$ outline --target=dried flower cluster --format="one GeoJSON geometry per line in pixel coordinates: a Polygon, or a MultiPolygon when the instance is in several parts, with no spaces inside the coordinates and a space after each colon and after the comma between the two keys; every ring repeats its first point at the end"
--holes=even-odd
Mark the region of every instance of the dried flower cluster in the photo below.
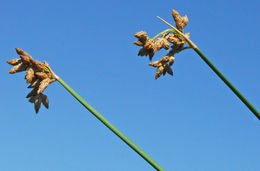
{"type": "Polygon", "coordinates": [[[43,94],[43,92],[47,87],[48,85],[56,80],[53,76],[52,72],[47,62],[42,63],[39,61],[33,59],[29,54],[18,48],[16,48],[16,52],[21,57],[18,59],[14,59],[7,61],[7,63],[14,66],[9,72],[11,74],[18,73],[16,72],[26,71],[25,75],[26,83],[29,84],[28,88],[32,88],[31,92],[25,98],[29,98],[29,102],[34,103],[34,108],[37,114],[40,108],[42,102],[47,109],[49,105],[49,102],[47,96],[43,94]]]}
{"type": "MultiPolygon", "coordinates": [[[[173,71],[172,71],[171,67],[174,62],[175,58],[174,55],[185,49],[192,48],[189,46],[184,46],[185,42],[185,41],[182,37],[182,36],[175,32],[165,32],[161,34],[161,37],[157,38],[158,39],[152,38],[152,39],[148,37],[147,33],[143,31],[142,31],[135,33],[134,36],[139,39],[133,44],[143,47],[139,50],[138,56],[149,56],[150,62],[156,52],[163,48],[163,49],[168,50],[170,47],[170,49],[167,55],[163,57],[159,60],[151,63],[149,65],[157,68],[155,79],[158,79],[162,74],[164,75],[167,73],[171,75],[173,75],[173,71]]],[[[188,21],[188,17],[187,16],[181,17],[179,13],[177,11],[173,10],[172,11],[172,15],[174,20],[176,24],[176,28],[181,32],[183,33],[183,28],[187,25],[188,21]]],[[[190,34],[186,32],[185,37],[189,38],[190,34]]]]}

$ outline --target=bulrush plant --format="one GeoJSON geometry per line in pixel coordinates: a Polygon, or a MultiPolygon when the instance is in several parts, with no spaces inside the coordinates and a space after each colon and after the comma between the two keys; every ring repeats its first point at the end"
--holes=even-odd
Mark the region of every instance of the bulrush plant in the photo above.
{"type": "MultiPolygon", "coordinates": [[[[155,53],[162,49],[168,50],[167,54],[157,61],[152,62],[148,65],[157,68],[155,79],[158,79],[162,75],[168,74],[173,76],[173,71],[171,67],[173,66],[175,59],[175,55],[183,50],[191,48],[199,54],[199,55],[210,67],[225,83],[255,115],[260,120],[260,114],[249,102],[225,77],[208,59],[189,38],[190,34],[188,33],[184,34],[184,28],[188,22],[188,16],[181,17],[178,11],[172,10],[172,15],[177,27],[177,29],[159,17],[158,18],[172,28],[163,31],[152,38],[149,38],[146,32],[142,31],[133,35],[139,39],[134,44],[142,47],[139,51],[138,55],[143,56],[149,56],[150,62],[153,58],[155,53]]],[[[39,61],[35,60],[27,53],[20,49],[16,48],[16,51],[20,58],[7,61],[7,63],[14,67],[8,73],[13,74],[19,72],[25,71],[25,79],[27,84],[29,84],[28,88],[32,89],[26,97],[29,98],[29,102],[33,103],[36,113],[38,113],[42,103],[47,109],[49,106],[49,102],[47,96],[43,94],[44,91],[52,82],[57,81],[76,99],[90,112],[123,141],[154,168],[160,171],[164,171],[164,169],[142,150],[129,139],[98,112],[91,106],[70,87],[58,76],[54,73],[47,62],[42,63],[39,61]]]]}
{"type": "Polygon", "coordinates": [[[90,112],[98,119],[108,128],[123,141],[138,154],[155,169],[161,171],[166,171],[148,155],[121,132],[114,126],[105,118],[91,106],[80,96],[70,87],[58,76],[52,71],[49,65],[45,60],[44,64],[39,61],[35,60],[27,53],[20,49],[16,48],[16,52],[21,57],[18,59],[13,59],[6,62],[14,67],[8,73],[13,74],[19,72],[25,71],[25,79],[27,84],[29,84],[28,88],[32,89],[30,93],[25,98],[29,98],[29,102],[34,103],[35,112],[38,113],[41,105],[41,102],[47,109],[49,106],[49,102],[47,96],[43,94],[44,91],[52,82],[57,81],[73,96],[90,112]]]}
{"type": "Polygon", "coordinates": [[[148,64],[151,66],[157,68],[155,76],[155,79],[158,79],[161,75],[165,75],[167,72],[169,75],[173,75],[172,66],[175,60],[175,55],[183,50],[192,48],[203,60],[219,77],[237,96],[249,109],[260,121],[260,114],[257,110],[239,91],[213,64],[200,50],[190,39],[190,33],[184,33],[184,28],[188,23],[188,17],[186,16],[181,17],[181,16],[177,11],[173,9],[172,12],[172,16],[176,24],[176,28],[161,18],[157,17],[159,19],[169,26],[170,28],[163,31],[158,34],[150,39],[146,32],[142,31],[135,33],[134,36],[139,39],[133,43],[136,45],[143,47],[138,51],[138,56],[149,56],[149,60],[152,60],[156,52],[162,49],[168,50],[168,53],[159,60],[148,64]]]}

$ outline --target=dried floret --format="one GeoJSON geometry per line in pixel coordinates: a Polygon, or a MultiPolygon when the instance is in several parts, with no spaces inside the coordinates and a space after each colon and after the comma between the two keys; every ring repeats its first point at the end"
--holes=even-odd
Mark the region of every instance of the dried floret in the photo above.
{"type": "Polygon", "coordinates": [[[21,59],[14,59],[7,61],[7,63],[14,66],[15,65],[19,64],[21,61],[21,59]]]}
{"type": "Polygon", "coordinates": [[[27,85],[28,83],[32,82],[32,81],[34,77],[34,71],[32,67],[28,67],[26,70],[26,74],[25,77],[27,85]]]}
{"type": "Polygon", "coordinates": [[[38,113],[41,106],[41,104],[42,102],[44,106],[48,109],[49,105],[49,102],[47,96],[41,93],[39,94],[38,94],[34,96],[32,96],[29,100],[29,102],[34,103],[34,107],[36,114],[38,113]]]}
{"type": "Polygon", "coordinates": [[[9,72],[11,74],[17,73],[18,72],[25,71],[28,66],[27,64],[20,62],[22,63],[19,63],[12,68],[9,72]]]}
{"type": "Polygon", "coordinates": [[[49,107],[49,101],[47,96],[43,94],[41,94],[42,96],[42,102],[44,106],[48,109],[49,107]]]}
{"type": "Polygon", "coordinates": [[[180,15],[176,10],[172,9],[172,15],[175,21],[177,29],[180,31],[183,31],[183,28],[187,25],[188,21],[188,17],[187,16],[181,17],[180,15]]]}
{"type": "Polygon", "coordinates": [[[47,87],[50,83],[51,79],[50,81],[50,78],[45,78],[47,79],[44,79],[40,82],[39,87],[37,91],[38,94],[42,93],[47,87]]]}

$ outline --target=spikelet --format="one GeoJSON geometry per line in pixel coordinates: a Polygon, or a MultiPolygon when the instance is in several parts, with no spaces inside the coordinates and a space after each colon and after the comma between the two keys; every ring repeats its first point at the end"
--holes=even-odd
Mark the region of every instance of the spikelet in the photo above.
{"type": "Polygon", "coordinates": [[[9,72],[11,74],[17,73],[18,72],[25,71],[28,66],[27,64],[20,62],[22,63],[19,63],[12,68],[9,72]]]}
{"type": "Polygon", "coordinates": [[[43,94],[41,94],[42,96],[42,102],[44,106],[48,109],[49,107],[49,101],[47,96],[43,94]]]}
{"type": "Polygon", "coordinates": [[[38,94],[42,93],[47,87],[50,83],[51,79],[50,81],[50,78],[45,78],[47,79],[44,79],[40,82],[39,87],[37,91],[38,94]]]}
{"type": "Polygon", "coordinates": [[[7,63],[14,66],[15,65],[19,64],[21,61],[21,59],[14,59],[7,61],[7,63]]]}
{"type": "Polygon", "coordinates": [[[34,77],[34,71],[32,67],[28,67],[26,70],[26,75],[25,76],[26,82],[27,84],[32,82],[34,77]]]}

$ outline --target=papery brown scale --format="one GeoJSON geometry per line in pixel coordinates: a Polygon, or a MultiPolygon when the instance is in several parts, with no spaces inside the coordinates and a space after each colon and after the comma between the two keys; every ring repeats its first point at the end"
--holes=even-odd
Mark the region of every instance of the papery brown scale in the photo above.
{"type": "Polygon", "coordinates": [[[37,94],[38,86],[36,86],[30,91],[32,92],[28,93],[29,94],[25,97],[28,98],[34,96],[38,95],[37,94]]]}
{"type": "Polygon", "coordinates": [[[138,46],[143,46],[144,44],[140,41],[139,40],[133,43],[134,44],[138,46]]]}
{"type": "Polygon", "coordinates": [[[20,56],[21,60],[26,63],[31,64],[31,58],[29,56],[21,55],[20,56]]]}
{"type": "Polygon", "coordinates": [[[150,66],[157,67],[158,67],[162,64],[158,61],[153,61],[155,62],[149,63],[150,66]]]}
{"type": "Polygon", "coordinates": [[[21,63],[18,64],[13,67],[9,72],[11,74],[23,71],[25,71],[28,66],[27,64],[21,62],[21,63]]]}
{"type": "Polygon", "coordinates": [[[170,56],[168,61],[170,66],[173,65],[174,61],[175,61],[175,57],[171,56],[171,58],[170,56]]]}
{"type": "Polygon", "coordinates": [[[32,58],[29,54],[18,48],[16,48],[16,51],[19,56],[20,54],[20,58],[23,59],[21,60],[27,63],[30,63],[32,58]]]}
{"type": "Polygon", "coordinates": [[[31,96],[29,100],[27,100],[31,103],[34,103],[36,98],[35,97],[37,96],[32,96],[32,98],[31,96]]]}
{"type": "Polygon", "coordinates": [[[49,101],[47,96],[43,94],[41,94],[42,98],[42,102],[44,106],[48,109],[49,107],[49,101]]]}
{"type": "Polygon", "coordinates": [[[46,66],[39,61],[33,59],[32,61],[32,65],[34,69],[38,71],[42,71],[46,66]]]}
{"type": "Polygon", "coordinates": [[[173,75],[173,72],[170,66],[168,64],[165,68],[165,70],[168,74],[173,75]]]}
{"type": "Polygon", "coordinates": [[[21,61],[21,59],[13,59],[6,62],[11,65],[16,65],[20,63],[21,61]]]}
{"type": "Polygon", "coordinates": [[[25,74],[26,82],[27,84],[31,82],[32,82],[32,81],[34,77],[34,71],[32,67],[28,67],[26,70],[26,76],[25,74]]]}
{"type": "Polygon", "coordinates": [[[50,79],[48,78],[45,79],[40,82],[39,88],[37,92],[39,94],[43,92],[47,87],[50,83],[50,79]]]}
{"type": "Polygon", "coordinates": [[[169,57],[167,56],[165,56],[159,60],[161,63],[165,63],[169,61],[169,57]]]}
{"type": "Polygon", "coordinates": [[[34,107],[36,114],[38,113],[41,106],[42,99],[41,96],[37,96],[34,102],[34,107]]]}
{"type": "Polygon", "coordinates": [[[160,68],[159,66],[156,72],[155,79],[158,79],[160,77],[164,70],[164,66],[160,66],[160,68]]]}
{"type": "Polygon", "coordinates": [[[154,41],[150,39],[148,40],[147,40],[143,47],[147,49],[153,49],[154,47],[154,41]]]}
{"type": "Polygon", "coordinates": [[[40,79],[38,79],[34,77],[34,78],[31,83],[28,87],[28,88],[32,88],[36,86],[38,83],[39,85],[40,79]]]}
{"type": "Polygon", "coordinates": [[[169,34],[171,35],[167,36],[167,40],[171,43],[175,44],[179,44],[180,40],[173,34],[169,34]]]}
{"type": "Polygon", "coordinates": [[[152,51],[150,51],[148,55],[149,55],[149,59],[151,62],[154,55],[154,52],[152,51]]]}
{"type": "Polygon", "coordinates": [[[136,33],[135,32],[134,36],[140,39],[148,37],[147,33],[143,31],[141,31],[136,33]]]}
{"type": "Polygon", "coordinates": [[[35,74],[38,78],[43,79],[45,79],[49,77],[47,73],[43,72],[36,72],[35,74]]]}
{"type": "Polygon", "coordinates": [[[182,17],[182,22],[183,28],[187,25],[188,21],[188,17],[185,15],[186,16],[182,17]]]}
{"type": "Polygon", "coordinates": [[[159,49],[163,48],[167,50],[169,49],[169,45],[170,46],[168,41],[164,38],[160,38],[156,39],[156,40],[154,44],[155,48],[156,46],[156,51],[161,50],[159,49]]]}
{"type": "Polygon", "coordinates": [[[185,33],[185,36],[188,38],[190,38],[190,33],[188,32],[189,33],[185,33]]]}
{"type": "Polygon", "coordinates": [[[56,79],[51,79],[50,82],[50,84],[56,81],[56,79]]]}
{"type": "Polygon", "coordinates": [[[147,56],[148,54],[148,50],[144,48],[141,48],[138,53],[138,56],[147,56]]]}

